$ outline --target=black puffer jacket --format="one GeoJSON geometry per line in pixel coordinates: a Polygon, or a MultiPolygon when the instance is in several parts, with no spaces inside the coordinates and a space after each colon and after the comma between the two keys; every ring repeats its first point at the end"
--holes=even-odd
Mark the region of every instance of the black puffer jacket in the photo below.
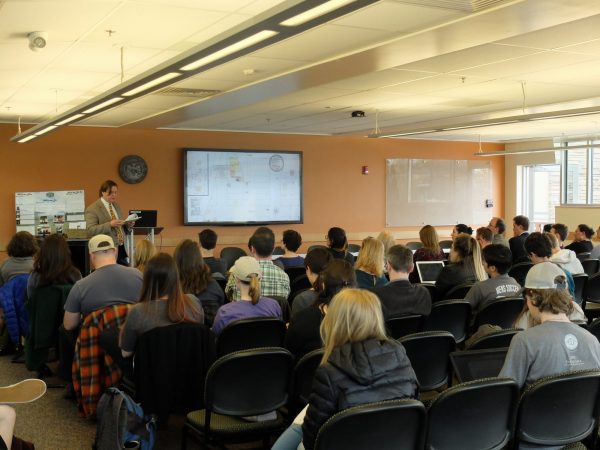
{"type": "Polygon", "coordinates": [[[382,341],[371,339],[365,341],[345,344],[334,349],[326,364],[319,367],[315,374],[312,391],[309,398],[309,405],[303,425],[303,442],[306,450],[314,449],[315,439],[319,428],[334,414],[346,408],[367,403],[393,399],[414,398],[418,395],[418,387],[416,377],[404,348],[400,343],[392,340],[382,341]]]}

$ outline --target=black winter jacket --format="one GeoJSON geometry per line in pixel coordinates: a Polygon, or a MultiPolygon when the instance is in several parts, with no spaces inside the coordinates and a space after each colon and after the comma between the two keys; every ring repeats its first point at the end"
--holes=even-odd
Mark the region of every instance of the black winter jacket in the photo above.
{"type": "Polygon", "coordinates": [[[478,280],[475,273],[466,266],[462,261],[458,263],[453,263],[446,266],[441,270],[437,278],[435,285],[437,289],[437,293],[438,299],[443,299],[446,294],[453,288],[462,284],[469,283],[476,283],[478,280]]]}
{"type": "Polygon", "coordinates": [[[334,349],[326,364],[319,367],[315,374],[307,412],[303,424],[303,442],[306,450],[313,450],[318,429],[334,414],[344,409],[362,404],[386,400],[409,398],[415,398],[418,394],[418,386],[416,377],[404,348],[401,344],[393,340],[381,341],[374,339],[346,344],[334,349]]]}

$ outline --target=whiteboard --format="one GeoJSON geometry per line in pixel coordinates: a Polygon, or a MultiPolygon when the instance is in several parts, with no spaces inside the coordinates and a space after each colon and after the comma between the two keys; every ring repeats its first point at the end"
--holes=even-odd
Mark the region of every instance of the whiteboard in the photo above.
{"type": "Polygon", "coordinates": [[[235,224],[302,223],[302,154],[298,152],[281,151],[273,152],[201,149],[185,149],[184,221],[185,225],[212,224],[230,225],[235,224]]]}
{"type": "Polygon", "coordinates": [[[486,200],[491,200],[491,161],[469,160],[386,159],[386,226],[450,225],[458,223],[475,224],[488,222],[490,216],[490,209],[486,207],[486,200]]]}

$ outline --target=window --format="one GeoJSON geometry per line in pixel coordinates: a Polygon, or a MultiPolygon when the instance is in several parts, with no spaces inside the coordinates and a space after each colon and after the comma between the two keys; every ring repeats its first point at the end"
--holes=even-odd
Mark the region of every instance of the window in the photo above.
{"type": "Polygon", "coordinates": [[[600,141],[589,141],[573,141],[568,143],[569,146],[589,146],[585,148],[569,150],[564,152],[563,167],[563,203],[577,205],[600,204],[600,145],[600,141]]]}
{"type": "Polygon", "coordinates": [[[523,193],[519,203],[521,213],[529,217],[532,223],[535,224],[534,229],[539,229],[542,225],[555,222],[555,207],[560,205],[560,172],[561,168],[560,164],[550,164],[546,165],[531,165],[522,167],[522,184],[520,190],[523,193]]]}

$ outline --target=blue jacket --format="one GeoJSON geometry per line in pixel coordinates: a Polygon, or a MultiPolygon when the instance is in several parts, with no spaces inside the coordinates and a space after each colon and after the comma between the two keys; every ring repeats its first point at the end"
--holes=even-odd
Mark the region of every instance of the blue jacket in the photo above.
{"type": "Polygon", "coordinates": [[[25,309],[25,304],[26,290],[29,274],[21,274],[13,277],[6,283],[0,287],[0,305],[4,312],[4,317],[11,341],[16,344],[20,342],[20,336],[28,337],[29,327],[28,315],[25,309]]]}

